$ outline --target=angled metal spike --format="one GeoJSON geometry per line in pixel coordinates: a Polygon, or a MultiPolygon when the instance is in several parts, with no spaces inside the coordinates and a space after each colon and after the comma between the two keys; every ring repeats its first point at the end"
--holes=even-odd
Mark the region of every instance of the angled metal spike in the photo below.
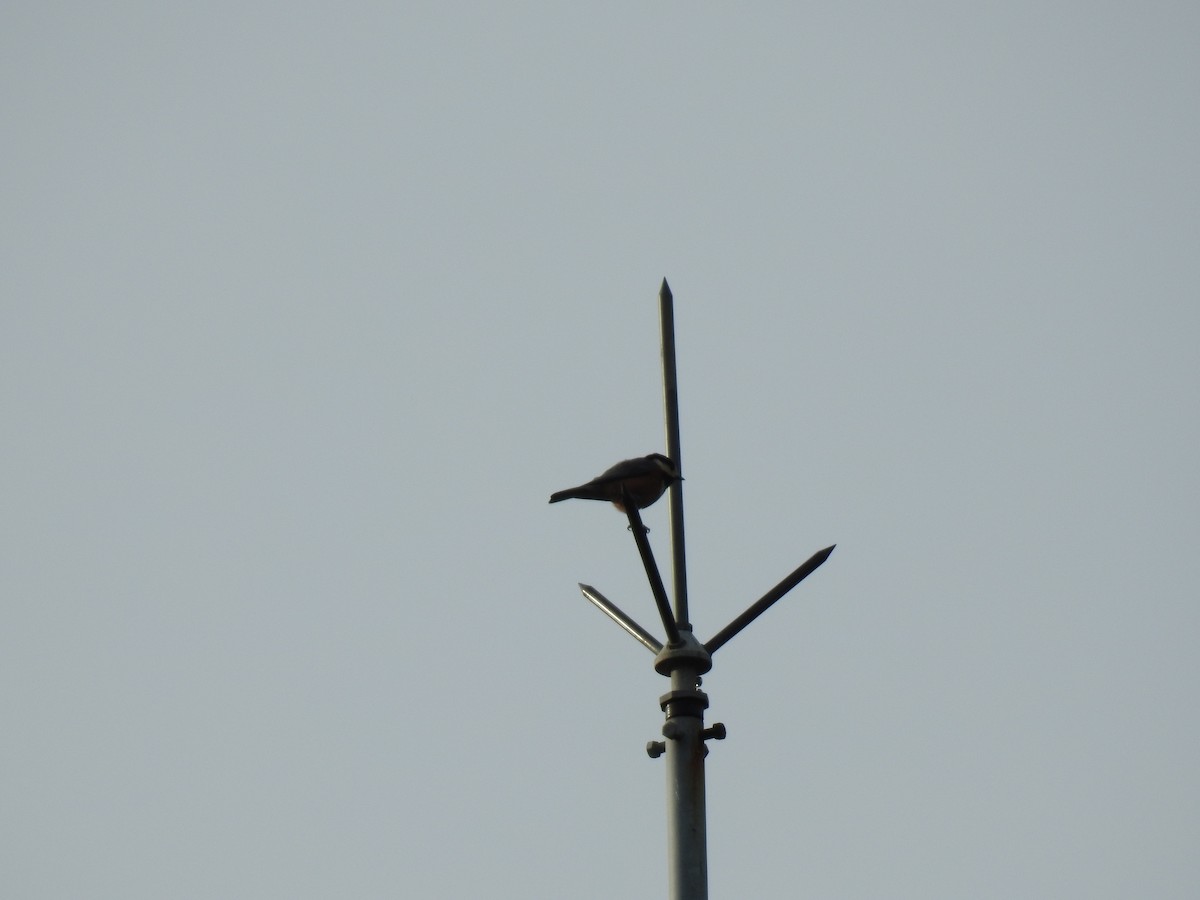
{"type": "Polygon", "coordinates": [[[705,643],[704,647],[711,655],[826,561],[837,545],[832,545],[815,554],[724,628],[705,643]]]}
{"type": "Polygon", "coordinates": [[[622,628],[656,655],[663,649],[663,644],[592,586],[580,583],[579,587],[583,596],[608,616],[622,628]]]}
{"type": "Polygon", "coordinates": [[[635,539],[666,634],[670,646],[678,646],[681,642],[679,628],[673,615],[664,585],[636,504],[627,500],[624,504],[629,522],[630,530],[635,539]]]}

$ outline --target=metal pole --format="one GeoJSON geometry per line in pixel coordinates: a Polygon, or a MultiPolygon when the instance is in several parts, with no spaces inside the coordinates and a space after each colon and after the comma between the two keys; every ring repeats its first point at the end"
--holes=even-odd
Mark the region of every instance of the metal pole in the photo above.
{"type": "Polygon", "coordinates": [[[669,900],[708,900],[707,869],[705,781],[704,758],[707,752],[703,734],[703,711],[708,705],[707,696],[699,689],[700,679],[695,666],[683,664],[671,671],[671,692],[659,700],[667,718],[663,729],[667,775],[669,900]]]}
{"type": "MultiPolygon", "coordinates": [[[[667,719],[663,729],[667,771],[669,900],[708,900],[707,875],[703,712],[709,701],[700,688],[700,675],[711,667],[711,657],[696,641],[691,632],[687,591],[682,482],[676,482],[669,490],[674,590],[674,616],[683,646],[669,647],[656,659],[656,669],[671,678],[671,691],[659,700],[667,719]]],[[[665,277],[660,288],[660,313],[667,454],[682,472],[682,467],[673,308],[673,296],[665,277]]]]}
{"type": "MultiPolygon", "coordinates": [[[[583,595],[643,645],[656,653],[654,669],[670,679],[670,691],[659,698],[665,717],[662,741],[651,741],[645,749],[652,758],[666,755],[667,779],[669,900],[708,900],[704,763],[707,739],[724,740],[727,730],[719,723],[705,729],[703,718],[709,697],[700,689],[701,677],[712,668],[712,654],[823,563],[834,547],[819,551],[703,645],[694,636],[689,617],[686,577],[682,485],[676,481],[669,489],[675,606],[672,610],[637,507],[625,496],[623,502],[667,637],[665,646],[594,588],[580,584],[583,595]]],[[[667,454],[682,471],[672,294],[664,277],[660,292],[667,454]]]]}

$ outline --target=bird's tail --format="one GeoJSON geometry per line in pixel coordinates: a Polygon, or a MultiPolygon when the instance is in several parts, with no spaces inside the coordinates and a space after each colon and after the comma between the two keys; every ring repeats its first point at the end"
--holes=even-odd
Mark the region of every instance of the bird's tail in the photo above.
{"type": "Polygon", "coordinates": [[[550,497],[549,502],[554,503],[569,499],[607,500],[610,497],[600,489],[584,485],[560,491],[553,493],[550,497]]]}

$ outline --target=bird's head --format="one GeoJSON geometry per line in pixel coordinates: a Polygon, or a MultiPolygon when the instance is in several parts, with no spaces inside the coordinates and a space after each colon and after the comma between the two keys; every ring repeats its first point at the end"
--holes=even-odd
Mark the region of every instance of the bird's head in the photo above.
{"type": "Polygon", "coordinates": [[[649,455],[648,459],[652,461],[663,474],[668,483],[684,480],[678,468],[672,460],[663,454],[655,453],[649,455]]]}

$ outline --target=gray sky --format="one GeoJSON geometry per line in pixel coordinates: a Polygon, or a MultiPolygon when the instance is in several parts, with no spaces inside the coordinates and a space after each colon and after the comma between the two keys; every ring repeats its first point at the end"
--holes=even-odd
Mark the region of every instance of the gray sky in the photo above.
{"type": "MultiPolygon", "coordinates": [[[[710,886],[713,897],[915,898],[1193,898],[1200,894],[1196,591],[1200,198],[1198,12],[1193,3],[767,4],[739,13],[689,5],[200,4],[10,4],[0,42],[3,151],[0,493],[0,889],[12,898],[658,898],[665,893],[664,770],[642,752],[662,726],[650,656],[578,596],[585,580],[650,626],[653,606],[623,519],[599,503],[545,504],[549,492],[589,478],[619,459],[663,449],[656,291],[665,274],[676,295],[693,621],[705,639],[815,550],[837,542],[831,562],[722,651],[704,685],[730,736],[708,756],[710,886]]],[[[645,513],[664,561],[668,520],[663,503],[645,513]]]]}

